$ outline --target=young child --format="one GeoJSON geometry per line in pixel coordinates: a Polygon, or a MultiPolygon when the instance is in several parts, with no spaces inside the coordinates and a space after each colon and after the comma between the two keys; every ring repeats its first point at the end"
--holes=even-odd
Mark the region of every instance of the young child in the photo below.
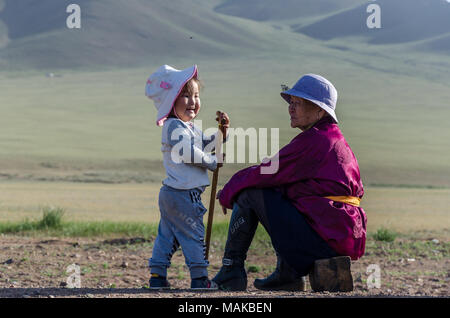
{"type": "MultiPolygon", "coordinates": [[[[206,209],[202,204],[200,195],[209,184],[207,169],[214,171],[218,164],[215,155],[204,152],[204,147],[220,136],[219,132],[208,138],[191,122],[199,112],[201,107],[199,94],[200,84],[196,65],[181,71],[164,64],[149,77],[146,86],[146,96],[153,100],[157,111],[157,125],[162,127],[162,141],[163,163],[168,177],[163,180],[159,195],[159,205],[161,217],[158,232],[149,264],[151,275],[149,283],[151,289],[170,288],[167,278],[167,269],[170,265],[171,256],[181,246],[188,267],[190,271],[192,289],[217,289],[217,284],[209,280],[207,269],[209,263],[205,258],[204,229],[203,219],[206,209]]],[[[226,137],[229,120],[227,113],[219,113],[217,120],[223,123],[221,133],[226,137]]]]}

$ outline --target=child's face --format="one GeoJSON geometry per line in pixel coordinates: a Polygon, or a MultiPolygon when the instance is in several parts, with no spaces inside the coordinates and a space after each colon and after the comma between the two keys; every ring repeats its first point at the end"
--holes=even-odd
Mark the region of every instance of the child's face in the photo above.
{"type": "Polygon", "coordinates": [[[196,117],[201,107],[200,99],[199,94],[199,88],[198,84],[194,81],[191,82],[192,88],[190,93],[186,88],[183,91],[177,99],[174,106],[174,110],[179,119],[183,120],[185,122],[190,121],[196,117]]]}

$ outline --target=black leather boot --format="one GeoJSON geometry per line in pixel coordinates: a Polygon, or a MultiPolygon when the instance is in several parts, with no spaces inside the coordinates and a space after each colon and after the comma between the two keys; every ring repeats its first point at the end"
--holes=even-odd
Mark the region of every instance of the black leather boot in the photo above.
{"type": "Polygon", "coordinates": [[[223,260],[223,265],[219,272],[212,280],[219,285],[219,288],[223,290],[234,291],[242,291],[247,289],[247,275],[244,267],[244,263],[247,255],[247,252],[252,241],[258,224],[258,219],[252,210],[241,207],[235,203],[230,221],[228,235],[223,260]]]}
{"type": "Polygon", "coordinates": [[[281,290],[288,291],[306,291],[306,278],[298,275],[291,267],[278,256],[277,261],[277,266],[275,270],[271,275],[264,279],[256,279],[254,282],[254,287],[261,290],[272,290],[277,291],[281,290]]]}
{"type": "Polygon", "coordinates": [[[219,285],[219,289],[229,291],[245,291],[247,288],[247,275],[244,266],[244,262],[237,263],[233,263],[233,260],[224,258],[223,261],[223,265],[219,272],[212,280],[218,285],[219,285]]]}

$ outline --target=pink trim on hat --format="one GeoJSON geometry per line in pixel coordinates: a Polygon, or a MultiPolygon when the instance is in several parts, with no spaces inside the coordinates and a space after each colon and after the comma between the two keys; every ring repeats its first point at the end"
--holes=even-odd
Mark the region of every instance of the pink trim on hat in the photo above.
{"type": "MultiPolygon", "coordinates": [[[[168,115],[169,115],[173,108],[176,100],[177,100],[180,94],[186,83],[190,80],[195,77],[197,77],[198,71],[198,69],[196,65],[195,66],[194,71],[192,75],[187,78],[185,82],[181,85],[178,92],[174,99],[171,107],[168,113],[160,119],[157,121],[157,125],[160,126],[162,126],[168,115]]],[[[177,114],[176,116],[178,117],[177,114]]]]}

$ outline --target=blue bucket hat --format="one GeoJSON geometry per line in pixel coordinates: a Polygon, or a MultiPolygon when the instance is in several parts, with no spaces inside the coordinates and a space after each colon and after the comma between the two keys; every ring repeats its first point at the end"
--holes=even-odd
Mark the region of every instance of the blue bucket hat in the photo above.
{"type": "Polygon", "coordinates": [[[290,96],[296,96],[310,101],[326,111],[330,115],[331,115],[336,122],[338,122],[335,112],[338,95],[336,90],[332,83],[320,75],[312,74],[306,74],[300,78],[293,88],[287,90],[281,93],[281,95],[289,104],[290,100],[290,96]]]}

